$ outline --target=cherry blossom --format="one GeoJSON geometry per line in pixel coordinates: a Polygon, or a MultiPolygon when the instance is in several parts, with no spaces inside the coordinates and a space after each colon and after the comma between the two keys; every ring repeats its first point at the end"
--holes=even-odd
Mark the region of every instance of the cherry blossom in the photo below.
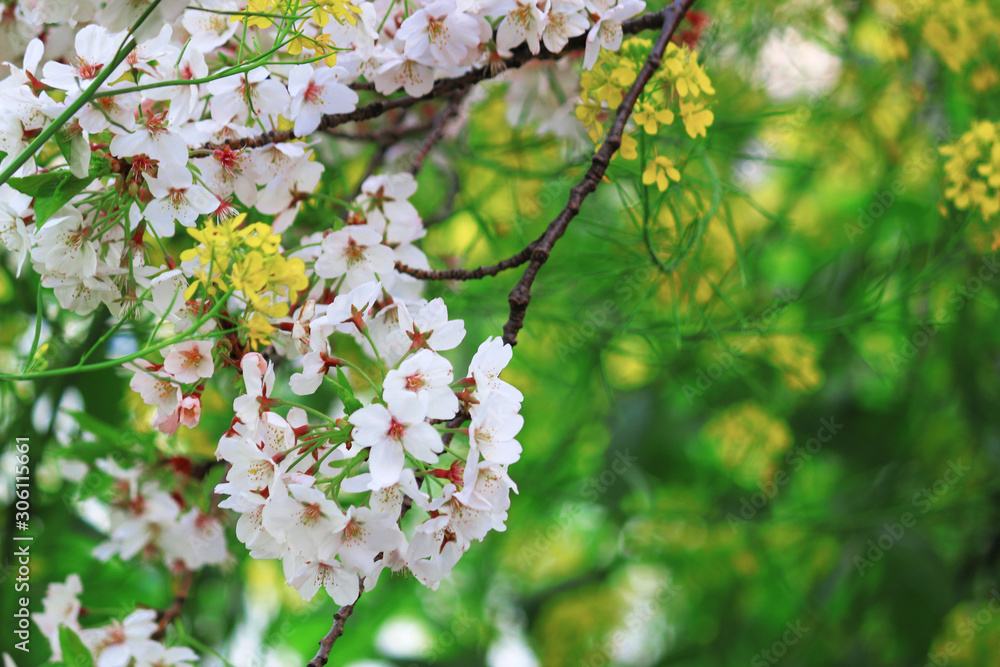
{"type": "Polygon", "coordinates": [[[170,347],[165,355],[163,369],[179,382],[185,384],[195,383],[204,378],[211,378],[214,372],[214,364],[212,356],[213,343],[206,341],[187,341],[170,347]]]}
{"type": "Polygon", "coordinates": [[[143,211],[143,215],[160,237],[170,237],[174,235],[175,221],[186,227],[193,227],[199,216],[214,212],[218,206],[218,199],[200,185],[194,183],[191,172],[185,168],[172,168],[168,165],[162,165],[156,177],[147,172],[143,174],[150,191],[154,198],[143,211]]]}
{"type": "Polygon", "coordinates": [[[392,412],[384,406],[376,404],[365,407],[353,413],[350,418],[355,427],[354,434],[355,442],[362,447],[370,448],[369,463],[373,484],[380,488],[397,484],[400,480],[405,461],[406,453],[425,463],[435,463],[444,446],[437,431],[421,417],[419,407],[410,405],[395,407],[392,412]]]}
{"type": "Polygon", "coordinates": [[[497,30],[497,46],[501,54],[509,55],[511,49],[526,41],[532,54],[537,54],[540,50],[540,37],[547,24],[547,15],[549,0],[542,2],[535,0],[507,0],[499,4],[495,11],[506,15],[497,30]]]}
{"type": "Polygon", "coordinates": [[[455,415],[459,407],[459,400],[450,387],[453,377],[452,365],[443,357],[429,350],[420,350],[403,361],[398,368],[388,372],[383,384],[385,401],[391,409],[398,407],[403,412],[417,412],[428,418],[437,419],[449,419],[455,415]]]}
{"type": "Polygon", "coordinates": [[[150,651],[156,643],[150,639],[156,630],[156,611],[151,609],[141,609],[131,613],[122,621],[114,620],[110,625],[100,628],[81,630],[80,637],[86,646],[96,655],[96,667],[126,667],[132,659],[150,651]]]}
{"type": "Polygon", "coordinates": [[[591,10],[598,16],[587,34],[587,41],[584,59],[584,68],[591,69],[596,62],[600,49],[616,50],[621,46],[623,35],[621,23],[642,11],[646,6],[644,0],[618,0],[617,4],[612,4],[612,0],[592,0],[591,10]]]}
{"type": "Polygon", "coordinates": [[[334,279],[344,276],[346,285],[352,289],[371,281],[390,277],[393,270],[393,257],[391,248],[382,244],[382,235],[370,226],[364,225],[350,225],[326,236],[323,241],[323,251],[316,263],[316,273],[321,277],[334,279]]]}
{"type": "Polygon", "coordinates": [[[358,100],[358,94],[342,83],[347,77],[347,72],[341,67],[328,67],[317,69],[309,65],[297,65],[290,70],[288,77],[288,93],[291,97],[290,110],[291,117],[295,118],[295,136],[304,136],[313,133],[318,127],[323,114],[344,113],[354,110],[358,100]]]}
{"type": "Polygon", "coordinates": [[[415,60],[450,67],[460,66],[469,56],[470,52],[474,52],[479,43],[478,24],[474,18],[458,10],[455,0],[436,0],[409,15],[396,33],[396,38],[405,41],[405,55],[415,60]]]}

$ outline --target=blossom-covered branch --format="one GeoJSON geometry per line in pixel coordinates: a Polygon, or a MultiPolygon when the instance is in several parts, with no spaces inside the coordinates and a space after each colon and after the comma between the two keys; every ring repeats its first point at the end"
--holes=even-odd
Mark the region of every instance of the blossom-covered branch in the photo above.
{"type": "MultiPolygon", "coordinates": [[[[426,94],[417,96],[405,95],[397,98],[378,100],[349,112],[322,116],[318,129],[331,130],[348,123],[369,120],[380,116],[393,109],[403,109],[471,86],[522,66],[529,62],[557,59],[587,47],[590,41],[585,33],[566,40],[563,50],[557,51],[533,50],[527,43],[515,49],[509,57],[497,59],[459,76],[437,80],[426,94]]],[[[202,148],[209,150],[262,147],[274,143],[289,141],[295,138],[295,132],[274,130],[246,139],[229,139],[225,141],[205,144],[202,148]]],[[[620,23],[620,34],[634,34],[663,26],[665,13],[655,11],[620,23]]],[[[359,90],[375,89],[371,86],[358,86],[359,90]]]]}
{"type": "Polygon", "coordinates": [[[565,232],[569,224],[578,213],[585,198],[597,188],[609,165],[612,157],[621,145],[624,131],[636,102],[645,86],[659,66],[671,37],[685,15],[696,0],[678,0],[661,12],[662,28],[653,48],[633,83],[621,101],[614,116],[614,120],[583,179],[571,191],[566,206],[548,226],[544,233],[534,242],[528,267],[509,295],[510,314],[503,328],[503,339],[506,344],[516,345],[518,333],[523,326],[525,315],[531,299],[531,287],[540,269],[548,259],[555,244],[565,232]]]}

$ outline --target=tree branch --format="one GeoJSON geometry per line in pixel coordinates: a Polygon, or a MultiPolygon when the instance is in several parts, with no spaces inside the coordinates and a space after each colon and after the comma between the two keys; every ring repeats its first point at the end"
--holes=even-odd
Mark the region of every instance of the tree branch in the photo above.
{"type": "MultiPolygon", "coordinates": [[[[348,113],[324,115],[317,130],[328,130],[350,122],[366,120],[380,116],[393,109],[402,109],[473,85],[481,81],[495,77],[503,71],[518,68],[530,61],[543,61],[557,59],[586,47],[586,33],[570,39],[562,51],[556,54],[543,49],[539,54],[532,54],[525,43],[514,49],[511,56],[503,61],[500,67],[488,65],[473,69],[460,76],[438,80],[428,94],[421,97],[403,96],[395,98],[378,100],[348,113]]],[[[232,139],[218,143],[207,143],[201,147],[205,150],[232,149],[259,147],[291,140],[296,138],[292,130],[280,131],[269,131],[255,137],[243,139],[232,139]]],[[[663,12],[645,14],[622,23],[623,34],[632,34],[664,25],[664,20],[669,17],[671,35],[691,3],[686,3],[684,10],[675,17],[671,14],[672,5],[663,12]]],[[[355,86],[360,90],[367,90],[368,86],[355,86]]]]}
{"type": "Polygon", "coordinates": [[[696,0],[678,0],[657,14],[662,25],[662,29],[647,59],[634,82],[623,98],[603,143],[595,155],[582,181],[572,189],[566,206],[550,224],[535,244],[528,267],[509,295],[510,314],[503,330],[503,339],[506,344],[516,345],[518,332],[523,326],[525,314],[531,299],[531,287],[540,269],[548,259],[555,243],[565,232],[570,222],[578,213],[585,198],[596,189],[606,171],[612,156],[620,147],[625,125],[640,94],[660,64],[668,42],[682,19],[696,0]]]}
{"type": "Polygon", "coordinates": [[[454,93],[451,100],[446,107],[439,112],[434,119],[431,130],[412,159],[409,170],[411,174],[415,175],[420,171],[427,156],[438,141],[443,137],[444,127],[448,120],[458,112],[462,102],[469,88],[467,87],[454,93]]]}
{"type": "Polygon", "coordinates": [[[151,639],[161,639],[165,634],[167,628],[180,614],[189,594],[191,585],[194,578],[194,572],[190,570],[185,569],[181,579],[178,585],[178,589],[173,601],[169,607],[161,613],[157,623],[157,627],[151,639]]]}
{"type": "MultiPolygon", "coordinates": [[[[356,602],[341,607],[334,615],[334,623],[329,633],[319,642],[320,648],[316,655],[307,665],[307,667],[323,667],[328,663],[330,653],[334,644],[344,631],[344,626],[347,620],[353,612],[356,602]]],[[[359,582],[359,590],[362,585],[359,582]]]]}
{"type": "Polygon", "coordinates": [[[536,240],[515,255],[492,265],[485,265],[472,270],[459,268],[442,270],[427,270],[411,267],[400,262],[395,263],[396,270],[422,280],[471,280],[480,279],[487,276],[494,276],[505,270],[522,265],[530,260],[538,241],[536,240]]]}

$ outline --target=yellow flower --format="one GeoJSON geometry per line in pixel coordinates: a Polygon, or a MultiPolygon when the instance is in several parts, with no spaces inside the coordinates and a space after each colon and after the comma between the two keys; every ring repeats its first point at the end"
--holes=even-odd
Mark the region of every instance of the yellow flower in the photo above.
{"type": "Polygon", "coordinates": [[[265,347],[270,344],[270,340],[271,334],[275,331],[275,327],[262,315],[258,312],[254,312],[247,320],[245,324],[245,333],[252,350],[256,351],[261,347],[265,347]]]}
{"type": "Polygon", "coordinates": [[[249,302],[260,292],[267,286],[268,272],[265,268],[264,257],[260,252],[252,251],[233,265],[230,275],[230,280],[234,289],[242,292],[249,302]]]}
{"type": "Polygon", "coordinates": [[[654,102],[650,101],[642,104],[636,111],[634,115],[636,123],[642,127],[647,134],[657,134],[659,125],[669,125],[673,123],[675,115],[669,108],[659,108],[654,102]]]}
{"type": "Polygon", "coordinates": [[[229,21],[233,22],[245,20],[248,27],[256,27],[262,29],[266,29],[272,25],[272,21],[265,16],[259,15],[271,13],[274,5],[273,0],[248,0],[247,16],[238,16],[234,15],[229,21]]]}
{"type": "Polygon", "coordinates": [[[296,56],[302,53],[303,49],[312,49],[312,41],[306,35],[298,34],[292,38],[286,46],[287,53],[291,55],[296,56]]]}
{"type": "Polygon", "coordinates": [[[955,142],[939,149],[940,154],[948,158],[943,167],[946,180],[944,195],[959,210],[977,209],[987,221],[1000,211],[1000,130],[1000,125],[988,122],[977,122],[955,142]]]}
{"type": "Polygon", "coordinates": [[[625,160],[634,160],[638,158],[638,141],[634,136],[627,134],[622,137],[621,145],[619,149],[619,153],[625,160]]]}
{"type": "Polygon", "coordinates": [[[362,13],[361,9],[350,2],[346,0],[320,0],[316,5],[313,12],[313,20],[321,27],[327,24],[331,16],[340,24],[356,25],[357,21],[356,16],[362,13]]]}
{"type": "Polygon", "coordinates": [[[277,254],[270,265],[271,276],[267,282],[273,287],[277,289],[287,296],[290,301],[294,301],[300,293],[309,288],[309,281],[306,275],[306,268],[303,259],[294,257],[289,259],[277,254]]]}
{"type": "Polygon", "coordinates": [[[270,225],[258,222],[251,225],[245,230],[245,244],[249,247],[259,249],[265,254],[274,254],[278,250],[281,238],[281,235],[273,234],[270,225]]]}
{"type": "Polygon", "coordinates": [[[714,120],[714,116],[713,112],[705,108],[703,103],[688,102],[680,101],[680,111],[687,133],[691,138],[695,138],[699,135],[706,136],[706,128],[712,124],[714,120]]]}
{"type": "Polygon", "coordinates": [[[668,188],[670,179],[676,182],[680,180],[681,176],[671,160],[664,156],[657,156],[654,160],[648,163],[642,175],[642,180],[645,185],[652,185],[654,182],[662,193],[668,188]]]}

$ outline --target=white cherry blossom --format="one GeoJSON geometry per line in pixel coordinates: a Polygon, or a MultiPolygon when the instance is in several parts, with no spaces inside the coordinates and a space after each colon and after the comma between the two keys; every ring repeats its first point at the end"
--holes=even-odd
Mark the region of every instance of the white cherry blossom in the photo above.
{"type": "Polygon", "coordinates": [[[355,109],[359,95],[342,82],[347,79],[347,72],[340,66],[317,68],[305,64],[292,67],[288,77],[288,93],[291,97],[290,108],[291,117],[295,119],[294,131],[296,136],[303,136],[313,133],[318,127],[323,114],[347,113],[355,109]]]}

